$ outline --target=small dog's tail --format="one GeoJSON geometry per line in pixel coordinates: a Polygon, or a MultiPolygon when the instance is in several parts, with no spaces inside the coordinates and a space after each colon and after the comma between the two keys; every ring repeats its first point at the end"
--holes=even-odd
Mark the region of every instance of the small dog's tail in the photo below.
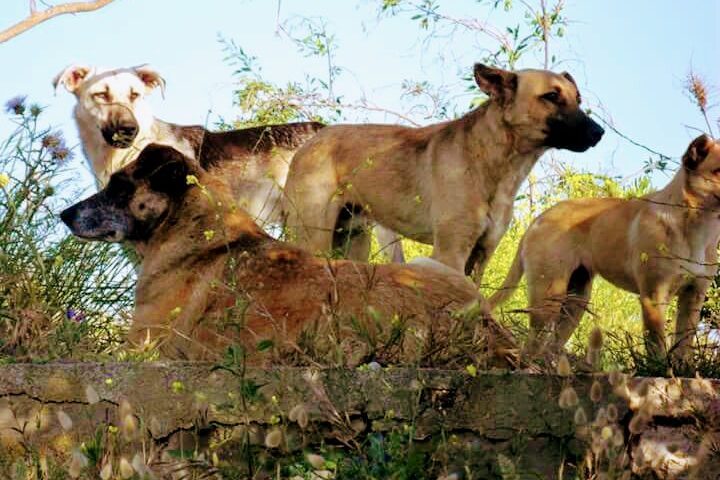
{"type": "Polygon", "coordinates": [[[523,240],[521,240],[512,264],[502,286],[487,300],[491,311],[500,304],[505,302],[513,293],[517,287],[524,273],[524,269],[522,256],[523,240]]]}

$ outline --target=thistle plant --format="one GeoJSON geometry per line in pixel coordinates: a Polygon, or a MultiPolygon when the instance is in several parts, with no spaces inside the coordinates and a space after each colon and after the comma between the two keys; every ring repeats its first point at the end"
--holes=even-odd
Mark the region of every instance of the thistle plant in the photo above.
{"type": "Polygon", "coordinates": [[[60,221],[57,214],[75,199],[63,178],[67,178],[67,165],[75,156],[61,133],[42,124],[43,108],[36,104],[29,104],[26,97],[18,96],[6,102],[6,112],[16,127],[6,140],[0,144],[0,360],[10,361],[25,360],[42,361],[57,358],[96,358],[98,354],[109,353],[117,341],[122,329],[121,320],[131,307],[134,272],[119,248],[108,244],[82,242],[70,235],[60,221]]]}

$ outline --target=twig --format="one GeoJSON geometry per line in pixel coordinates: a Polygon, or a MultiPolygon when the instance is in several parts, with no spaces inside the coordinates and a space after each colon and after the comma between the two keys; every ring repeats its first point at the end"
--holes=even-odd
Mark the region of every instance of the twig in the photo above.
{"type": "Polygon", "coordinates": [[[37,25],[54,17],[65,14],[85,12],[93,11],[102,8],[114,0],[94,0],[96,1],[66,3],[54,6],[42,11],[37,12],[34,0],[30,2],[30,7],[31,13],[27,18],[8,28],[0,32],[0,43],[3,43],[37,25]]]}

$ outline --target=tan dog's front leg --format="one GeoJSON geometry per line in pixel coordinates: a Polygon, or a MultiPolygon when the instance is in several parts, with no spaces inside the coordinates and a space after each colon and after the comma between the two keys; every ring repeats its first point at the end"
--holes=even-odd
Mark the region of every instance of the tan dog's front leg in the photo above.
{"type": "MultiPolygon", "coordinates": [[[[468,275],[472,274],[472,266],[467,270],[470,256],[484,255],[484,251],[473,253],[476,246],[482,250],[482,238],[488,231],[487,215],[485,210],[478,210],[477,216],[466,215],[467,210],[460,209],[460,213],[454,213],[458,210],[457,205],[450,213],[440,208],[433,214],[435,218],[433,225],[433,251],[432,258],[439,261],[468,275]]],[[[476,264],[473,260],[472,265],[476,264]]]]}
{"type": "Polygon", "coordinates": [[[640,295],[645,333],[645,344],[647,353],[654,361],[665,362],[667,355],[667,350],[664,330],[665,322],[665,314],[667,306],[667,298],[663,295],[640,295]]]}
{"type": "Polygon", "coordinates": [[[687,286],[678,293],[678,309],[676,321],[674,355],[681,363],[685,363],[687,360],[692,341],[695,336],[706,291],[710,282],[704,281],[687,286]]]}

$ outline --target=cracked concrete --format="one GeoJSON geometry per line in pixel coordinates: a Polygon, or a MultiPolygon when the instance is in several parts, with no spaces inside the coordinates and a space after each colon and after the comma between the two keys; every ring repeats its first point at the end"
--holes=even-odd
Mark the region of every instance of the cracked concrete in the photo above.
{"type": "Polygon", "coordinates": [[[579,472],[632,472],[641,478],[718,478],[719,473],[720,417],[719,383],[697,379],[632,379],[617,375],[564,377],[510,373],[483,373],[473,377],[463,371],[392,368],[376,370],[248,369],[244,375],[206,363],[152,363],[9,365],[0,367],[0,475],[23,458],[41,453],[60,465],[68,465],[80,445],[97,445],[103,456],[98,462],[135,458],[158,478],[177,478],[161,472],[178,463],[175,452],[186,452],[198,461],[219,457],[221,464],[247,461],[241,453],[252,447],[255,455],[282,455],[315,449],[321,444],[356,448],[369,433],[411,428],[415,444],[447,472],[471,470],[479,478],[497,478],[501,471],[508,478],[527,478],[531,473],[554,479],[559,473],[571,479],[579,472]]]}

